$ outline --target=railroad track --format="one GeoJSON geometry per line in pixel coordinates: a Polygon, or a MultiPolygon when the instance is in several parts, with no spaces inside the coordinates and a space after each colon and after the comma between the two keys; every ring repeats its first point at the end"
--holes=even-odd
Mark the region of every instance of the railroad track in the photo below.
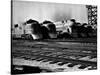
{"type": "Polygon", "coordinates": [[[97,53],[96,42],[95,44],[93,43],[87,44],[81,43],[77,43],[73,42],[73,43],[68,42],[64,42],[64,45],[63,42],[51,42],[51,40],[48,44],[48,42],[40,42],[42,41],[36,42],[38,41],[32,42],[27,41],[23,42],[22,41],[20,42],[14,42],[12,48],[12,60],[14,65],[23,65],[38,66],[42,68],[49,69],[53,71],[73,71],[77,70],[75,71],[84,70],[90,70],[97,69],[97,53]]]}

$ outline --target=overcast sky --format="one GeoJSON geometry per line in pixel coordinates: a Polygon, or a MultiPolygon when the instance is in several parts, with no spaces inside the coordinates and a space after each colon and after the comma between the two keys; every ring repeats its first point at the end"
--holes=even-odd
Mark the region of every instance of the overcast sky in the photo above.
{"type": "Polygon", "coordinates": [[[88,20],[87,15],[87,10],[85,6],[86,5],[78,5],[68,4],[52,3],[48,3],[40,2],[28,1],[30,2],[26,1],[13,1],[13,11],[12,9],[13,15],[13,24],[20,23],[21,23],[31,18],[32,19],[36,20],[40,22],[44,21],[45,20],[50,20],[55,22],[60,21],[67,19],[71,19],[72,18],[76,19],[76,21],[78,21],[82,23],[85,22],[87,23],[88,20]]]}

